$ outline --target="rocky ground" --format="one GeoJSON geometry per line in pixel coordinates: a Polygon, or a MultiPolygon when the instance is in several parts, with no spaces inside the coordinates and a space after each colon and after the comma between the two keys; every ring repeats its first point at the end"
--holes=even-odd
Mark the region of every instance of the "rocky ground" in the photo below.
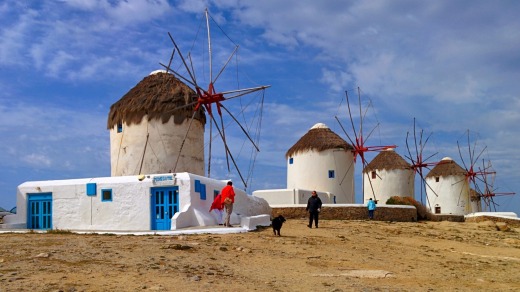
{"type": "Polygon", "coordinates": [[[208,235],[152,236],[81,235],[66,233],[54,233],[0,234],[0,291],[210,291],[473,291],[520,291],[520,229],[503,227],[501,232],[493,222],[467,223],[439,222],[397,223],[374,221],[354,221],[322,220],[319,229],[308,229],[304,220],[292,219],[284,224],[281,237],[275,237],[270,228],[242,234],[208,235]]]}

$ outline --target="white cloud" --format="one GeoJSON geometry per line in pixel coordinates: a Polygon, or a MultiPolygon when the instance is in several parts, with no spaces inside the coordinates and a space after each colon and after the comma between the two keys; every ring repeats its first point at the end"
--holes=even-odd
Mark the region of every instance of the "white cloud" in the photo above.
{"type": "Polygon", "coordinates": [[[115,5],[111,6],[106,9],[106,13],[116,22],[125,24],[146,22],[147,21],[152,20],[160,16],[166,16],[170,9],[170,7],[167,0],[131,0],[129,1],[120,1],[115,5]]]}
{"type": "Polygon", "coordinates": [[[105,8],[109,5],[107,0],[62,0],[64,3],[72,7],[80,9],[89,11],[94,10],[97,8],[105,8]]]}
{"type": "MultiPolygon", "coordinates": [[[[478,130],[489,148],[490,156],[497,161],[495,167],[510,176],[518,172],[514,166],[519,159],[515,146],[520,143],[516,127],[519,123],[520,20],[516,15],[520,5],[515,2],[486,3],[480,2],[433,1],[422,3],[406,1],[237,1],[233,0],[199,1],[119,1],[103,0],[30,3],[9,0],[0,4],[0,65],[8,71],[1,79],[4,97],[0,106],[0,133],[15,144],[0,147],[7,163],[29,165],[20,158],[33,156],[33,160],[48,158],[53,167],[73,168],[90,162],[72,159],[82,153],[105,153],[93,160],[106,159],[105,122],[110,100],[114,100],[169,57],[172,45],[165,32],[171,31],[184,49],[190,48],[206,6],[231,38],[241,45],[239,74],[242,82],[274,85],[267,92],[259,158],[267,165],[285,167],[284,152],[315,123],[323,122],[341,135],[334,114],[346,118],[346,110],[337,106],[346,91],[360,86],[363,96],[373,100],[377,111],[369,117],[381,119],[380,136],[401,147],[414,117],[429,131],[435,132],[431,143],[441,156],[458,156],[455,142],[466,129],[478,130]],[[69,109],[81,91],[89,91],[91,102],[73,111],[69,109]],[[95,142],[86,141],[83,136],[91,137],[95,142]],[[88,112],[86,108],[104,113],[88,112]],[[63,154],[52,151],[59,148],[63,154]],[[11,157],[20,157],[14,163],[11,157]]],[[[230,52],[216,41],[214,47],[216,58],[227,58],[230,52]]],[[[241,145],[243,136],[229,131],[235,145],[241,145]]],[[[219,85],[233,87],[231,78],[223,75],[219,85]]],[[[207,55],[202,54],[193,60],[207,67],[207,55]]],[[[195,43],[193,52],[202,52],[206,45],[195,43]]]]}
{"type": "Polygon", "coordinates": [[[52,166],[52,162],[50,158],[45,156],[46,155],[32,153],[22,157],[22,161],[26,162],[29,165],[33,167],[48,167],[52,166]]]}

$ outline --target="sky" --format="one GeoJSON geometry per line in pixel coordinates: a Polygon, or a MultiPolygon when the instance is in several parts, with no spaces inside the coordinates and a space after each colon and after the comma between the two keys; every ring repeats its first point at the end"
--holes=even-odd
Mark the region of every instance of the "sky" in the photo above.
{"type": "MultiPolygon", "coordinates": [[[[493,185],[496,192],[514,192],[518,194],[496,197],[497,210],[520,213],[520,157],[518,153],[520,114],[520,1],[325,1],[287,0],[242,1],[90,0],[36,1],[3,0],[0,7],[0,206],[7,209],[16,206],[16,187],[26,181],[110,176],[109,133],[106,126],[109,107],[151,72],[168,63],[173,47],[168,31],[184,53],[192,51],[194,67],[201,84],[208,80],[207,46],[202,37],[205,33],[204,10],[208,9],[211,17],[214,75],[230,55],[235,44],[239,44],[239,52],[216,83],[217,91],[270,84],[264,95],[255,94],[224,102],[255,134],[261,152],[251,156],[245,136],[226,116],[226,138],[244,176],[248,177],[247,191],[286,188],[286,151],[316,123],[324,123],[345,139],[353,134],[345,97],[347,92],[355,126],[359,131],[361,107],[366,145],[397,145],[396,151],[404,157],[408,154],[406,140],[413,144],[414,123],[429,138],[423,152],[424,158],[433,155],[429,162],[439,161],[444,157],[451,157],[462,166],[471,164],[468,152],[474,151],[476,168],[490,161],[496,174],[493,185]]],[[[235,168],[227,169],[223,147],[216,143],[212,155],[212,178],[240,180],[235,168]]],[[[362,163],[356,163],[356,203],[362,203],[361,176],[362,163]]],[[[171,65],[183,75],[178,52],[171,65]]],[[[369,161],[378,153],[368,152],[369,161]]]]}

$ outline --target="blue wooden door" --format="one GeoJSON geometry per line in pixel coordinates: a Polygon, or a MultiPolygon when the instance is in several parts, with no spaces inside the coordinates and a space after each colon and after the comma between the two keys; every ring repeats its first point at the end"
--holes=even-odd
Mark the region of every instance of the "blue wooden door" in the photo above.
{"type": "Polygon", "coordinates": [[[37,194],[27,194],[28,199],[27,226],[28,229],[52,229],[52,193],[39,193],[37,194]]]}
{"type": "Polygon", "coordinates": [[[171,219],[175,213],[177,213],[179,209],[178,191],[178,187],[162,187],[158,188],[151,188],[152,196],[152,230],[171,230],[171,219]]]}

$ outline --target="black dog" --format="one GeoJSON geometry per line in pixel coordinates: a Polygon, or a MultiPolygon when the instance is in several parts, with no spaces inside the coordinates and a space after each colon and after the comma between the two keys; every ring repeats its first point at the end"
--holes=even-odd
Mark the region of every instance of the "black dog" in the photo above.
{"type": "Polygon", "coordinates": [[[272,226],[275,237],[276,235],[281,236],[280,234],[280,230],[281,230],[283,224],[286,220],[282,215],[278,215],[280,216],[274,218],[272,221],[272,226]]]}

